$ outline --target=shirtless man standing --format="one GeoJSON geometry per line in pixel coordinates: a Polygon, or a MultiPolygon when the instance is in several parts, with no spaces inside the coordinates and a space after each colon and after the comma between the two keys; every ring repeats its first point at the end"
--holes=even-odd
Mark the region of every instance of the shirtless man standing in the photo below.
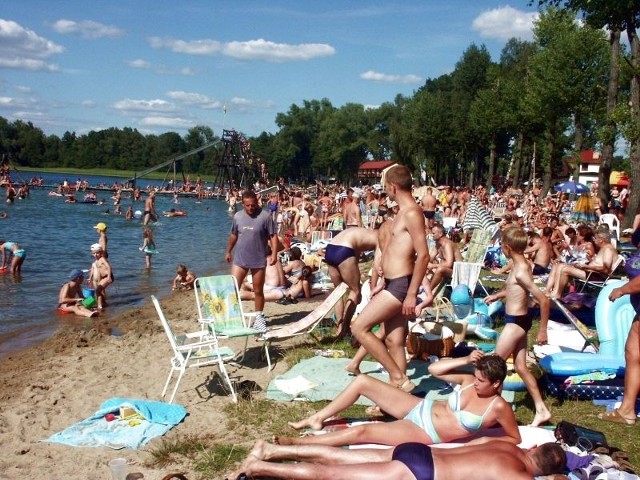
{"type": "Polygon", "coordinates": [[[341,211],[344,219],[344,228],[346,229],[356,227],[362,227],[362,221],[360,209],[358,202],[354,199],[353,190],[349,189],[347,193],[347,198],[344,200],[341,211]]]}
{"type": "Polygon", "coordinates": [[[82,292],[83,270],[75,269],[70,272],[69,281],[62,286],[59,295],[58,309],[66,312],[70,312],[80,316],[89,317],[94,317],[98,315],[98,312],[90,310],[81,303],[85,299],[82,292]]]}
{"type": "Polygon", "coordinates": [[[358,265],[360,255],[366,250],[375,250],[378,242],[378,231],[359,227],[345,230],[339,233],[327,246],[325,252],[325,261],[328,265],[328,272],[333,283],[336,287],[345,281],[349,288],[349,295],[345,305],[341,300],[336,304],[335,309],[338,327],[338,336],[342,337],[350,333],[350,322],[357,306],[361,300],[361,290],[360,271],[358,265]]]}
{"type": "Polygon", "coordinates": [[[101,245],[96,243],[91,246],[91,253],[96,258],[92,265],[90,272],[90,279],[92,286],[95,290],[98,310],[102,310],[106,304],[106,288],[114,281],[110,264],[104,255],[101,245]]]}
{"type": "Polygon", "coordinates": [[[409,170],[406,166],[396,165],[387,172],[384,187],[391,201],[395,201],[400,206],[393,225],[389,246],[382,254],[382,267],[385,277],[385,289],[373,297],[352,326],[352,332],[361,344],[388,372],[391,384],[409,393],[416,387],[406,376],[406,360],[404,347],[408,324],[408,317],[414,315],[417,299],[418,288],[425,274],[429,258],[425,236],[425,221],[421,207],[416,204],[411,192],[412,178],[409,170]],[[386,345],[371,331],[374,326],[384,322],[386,337],[386,345]]]}
{"type": "Polygon", "coordinates": [[[155,208],[155,199],[156,193],[153,189],[145,200],[145,204],[144,217],[143,225],[147,225],[151,221],[157,222],[158,214],[155,208]]]}
{"type": "Polygon", "coordinates": [[[436,258],[440,259],[439,263],[433,262],[428,263],[427,268],[432,274],[430,281],[431,290],[434,291],[443,279],[452,278],[454,262],[458,261],[462,261],[462,256],[458,248],[453,241],[446,237],[443,226],[439,224],[435,224],[432,229],[433,238],[436,242],[437,252],[436,258]]]}
{"type": "Polygon", "coordinates": [[[566,455],[561,446],[555,443],[547,443],[525,450],[507,442],[495,440],[475,445],[466,445],[454,448],[434,448],[418,443],[405,443],[389,449],[346,449],[321,445],[272,445],[261,440],[257,442],[240,469],[241,473],[236,478],[255,478],[262,477],[301,480],[365,479],[370,480],[466,480],[470,478],[477,480],[491,480],[502,478],[517,480],[530,480],[534,477],[564,473],[566,465],[566,455]],[[299,463],[275,463],[280,460],[295,460],[299,463]]]}
{"type": "Polygon", "coordinates": [[[434,223],[435,214],[437,203],[437,198],[433,195],[433,191],[431,187],[427,187],[425,193],[421,199],[421,204],[424,216],[427,221],[427,228],[430,229],[433,227],[434,223]]]}

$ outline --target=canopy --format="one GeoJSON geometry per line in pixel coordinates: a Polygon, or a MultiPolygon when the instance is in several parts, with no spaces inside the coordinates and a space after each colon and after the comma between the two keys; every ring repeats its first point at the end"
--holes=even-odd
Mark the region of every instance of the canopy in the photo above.
{"type": "Polygon", "coordinates": [[[571,194],[577,194],[589,192],[589,187],[582,183],[569,180],[555,185],[553,190],[560,192],[571,194]]]}

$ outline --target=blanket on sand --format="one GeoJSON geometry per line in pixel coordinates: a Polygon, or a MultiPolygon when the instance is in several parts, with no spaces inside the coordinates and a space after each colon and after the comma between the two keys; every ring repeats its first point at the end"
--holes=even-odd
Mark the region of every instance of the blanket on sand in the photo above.
{"type": "Polygon", "coordinates": [[[101,404],[99,410],[88,418],[66,429],[51,436],[45,441],[64,444],[72,446],[91,447],[107,446],[114,449],[131,448],[137,448],[143,445],[156,436],[161,436],[183,420],[187,413],[186,409],[182,406],[155,401],[125,398],[111,398],[101,404]]]}

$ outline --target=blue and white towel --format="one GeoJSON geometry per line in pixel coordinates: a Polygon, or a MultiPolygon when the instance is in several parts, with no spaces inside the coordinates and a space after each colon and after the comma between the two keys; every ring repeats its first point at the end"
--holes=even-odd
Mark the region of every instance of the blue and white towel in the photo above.
{"type": "Polygon", "coordinates": [[[73,446],[90,447],[106,446],[114,449],[131,448],[139,448],[155,437],[163,435],[172,428],[183,420],[188,413],[183,406],[155,401],[125,398],[112,398],[100,404],[100,409],[88,418],[68,428],[49,437],[46,441],[73,446]],[[105,416],[110,413],[119,414],[121,406],[132,408],[141,416],[131,420],[126,419],[107,421],[105,416]]]}

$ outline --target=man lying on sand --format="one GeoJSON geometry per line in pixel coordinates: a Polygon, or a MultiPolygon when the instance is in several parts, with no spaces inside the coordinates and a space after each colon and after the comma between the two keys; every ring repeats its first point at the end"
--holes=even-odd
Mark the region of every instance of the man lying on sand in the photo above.
{"type": "Polygon", "coordinates": [[[265,477],[298,480],[331,480],[350,479],[385,480],[389,479],[406,480],[492,480],[503,477],[513,480],[530,480],[537,476],[559,474],[565,472],[566,456],[561,446],[555,443],[547,443],[524,451],[512,444],[500,441],[492,441],[479,445],[467,445],[455,448],[433,448],[419,443],[407,443],[399,445],[392,449],[359,449],[351,450],[321,445],[293,446],[274,445],[259,440],[241,467],[241,473],[231,478],[244,479],[265,477]],[[278,460],[296,460],[301,463],[274,463],[278,460]]]}

